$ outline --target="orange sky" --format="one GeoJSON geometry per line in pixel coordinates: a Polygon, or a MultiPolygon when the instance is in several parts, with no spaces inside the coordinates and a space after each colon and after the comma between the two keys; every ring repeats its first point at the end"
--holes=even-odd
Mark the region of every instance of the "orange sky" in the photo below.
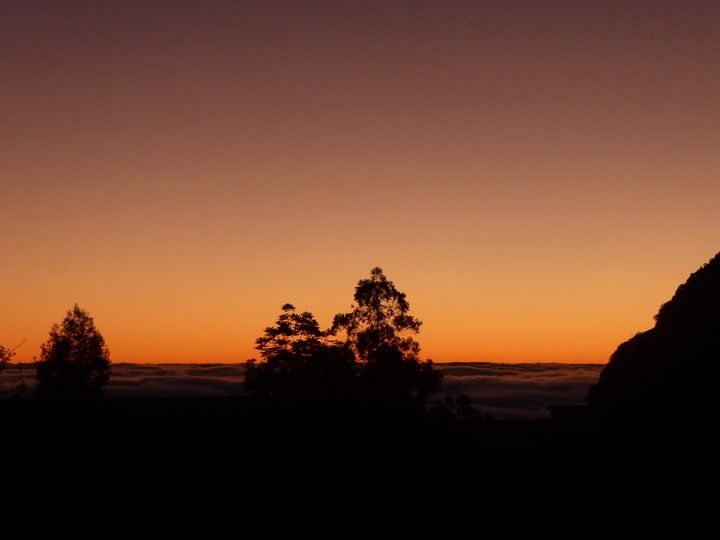
{"type": "Polygon", "coordinates": [[[692,272],[719,251],[720,153],[720,3],[711,1],[342,2],[108,1],[6,2],[0,3],[0,225],[3,262],[0,272],[0,344],[10,347],[25,339],[17,359],[31,361],[50,329],[76,302],[93,316],[116,362],[241,362],[254,355],[254,340],[288,302],[314,313],[323,326],[351,305],[354,285],[378,265],[409,299],[412,314],[425,322],[419,337],[424,357],[438,361],[605,362],[619,343],[651,325],[658,308],[692,272]]]}

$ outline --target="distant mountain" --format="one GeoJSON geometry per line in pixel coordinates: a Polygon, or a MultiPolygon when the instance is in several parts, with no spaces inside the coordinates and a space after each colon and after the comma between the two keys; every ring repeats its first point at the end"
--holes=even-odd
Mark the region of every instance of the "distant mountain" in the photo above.
{"type": "Polygon", "coordinates": [[[720,380],[720,252],[715,257],[691,275],[684,284],[680,285],[672,299],[661,306],[652,329],[639,333],[618,347],[601,373],[598,383],[590,388],[588,399],[590,405],[619,407],[624,406],[648,407],[661,411],[681,411],[695,413],[720,410],[718,384],[720,380]]]}

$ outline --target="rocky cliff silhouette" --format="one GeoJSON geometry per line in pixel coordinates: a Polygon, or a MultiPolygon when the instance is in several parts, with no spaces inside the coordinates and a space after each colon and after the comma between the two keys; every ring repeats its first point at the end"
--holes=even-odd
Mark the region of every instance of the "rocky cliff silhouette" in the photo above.
{"type": "Polygon", "coordinates": [[[680,285],[671,300],[661,306],[655,318],[656,324],[652,329],[639,333],[618,347],[601,373],[598,383],[589,389],[588,402],[591,406],[640,408],[661,412],[701,415],[720,412],[720,391],[718,387],[720,380],[720,252],[715,257],[691,275],[684,284],[680,285]]]}

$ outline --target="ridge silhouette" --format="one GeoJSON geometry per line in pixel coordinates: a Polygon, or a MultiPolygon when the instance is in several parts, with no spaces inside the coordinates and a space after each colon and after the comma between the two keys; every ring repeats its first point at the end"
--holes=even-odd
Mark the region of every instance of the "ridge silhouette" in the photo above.
{"type": "Polygon", "coordinates": [[[590,406],[650,410],[659,413],[675,413],[698,415],[717,415],[720,409],[717,397],[717,385],[720,374],[720,252],[690,276],[686,282],[679,286],[671,300],[662,304],[655,318],[655,327],[638,333],[618,347],[603,370],[597,383],[589,389],[588,402],[590,406]]]}

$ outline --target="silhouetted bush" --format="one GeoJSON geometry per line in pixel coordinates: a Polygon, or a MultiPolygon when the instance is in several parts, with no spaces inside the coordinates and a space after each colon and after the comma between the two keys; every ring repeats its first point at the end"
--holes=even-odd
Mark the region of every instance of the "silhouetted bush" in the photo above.
{"type": "Polygon", "coordinates": [[[493,420],[489,414],[478,409],[473,406],[471,398],[465,394],[460,394],[458,397],[446,396],[444,400],[436,400],[430,405],[429,410],[431,417],[442,420],[459,420],[465,422],[488,421],[493,420]]]}
{"type": "Polygon", "coordinates": [[[74,308],[68,312],[61,325],[55,324],[51,328],[48,341],[42,345],[40,358],[36,365],[36,398],[76,398],[99,397],[111,374],[109,351],[102,336],[95,327],[93,319],[75,303],[74,308]]]}
{"type": "MultiPolygon", "coordinates": [[[[0,374],[6,369],[7,365],[16,354],[15,350],[23,344],[25,340],[23,340],[20,344],[13,348],[9,349],[1,345],[0,346],[0,374]]],[[[27,397],[27,388],[22,373],[22,366],[18,364],[19,375],[16,383],[11,389],[11,395],[16,398],[27,397]]],[[[4,389],[0,390],[0,394],[4,394],[4,389]]]]}

